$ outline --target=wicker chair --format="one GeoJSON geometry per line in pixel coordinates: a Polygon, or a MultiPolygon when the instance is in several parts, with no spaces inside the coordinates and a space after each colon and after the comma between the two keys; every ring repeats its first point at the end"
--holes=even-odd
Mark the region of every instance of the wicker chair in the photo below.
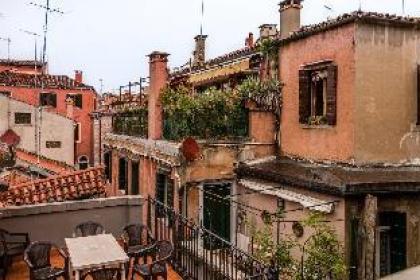
{"type": "Polygon", "coordinates": [[[140,224],[131,224],[124,227],[123,232],[122,238],[124,242],[124,249],[129,257],[131,262],[132,258],[136,264],[140,258],[143,258],[146,264],[147,255],[145,254],[153,244],[154,241],[152,235],[151,231],[149,230],[147,226],[140,224]]]}
{"type": "Polygon", "coordinates": [[[134,264],[133,266],[131,279],[134,279],[134,275],[140,275],[144,280],[151,279],[156,279],[160,276],[166,280],[168,275],[167,264],[172,255],[173,249],[171,242],[167,241],[158,241],[154,246],[149,249],[154,261],[150,264],[134,264]]]}
{"type": "Polygon", "coordinates": [[[97,269],[89,271],[86,272],[82,274],[81,279],[82,280],[120,280],[121,278],[121,274],[120,269],[116,268],[104,268],[100,269],[97,269]]]}
{"type": "Polygon", "coordinates": [[[30,280],[54,280],[60,277],[64,278],[65,280],[69,280],[68,266],[69,268],[69,259],[67,255],[59,247],[52,243],[48,242],[39,241],[31,244],[25,251],[24,255],[24,259],[28,266],[30,271],[30,280]],[[54,267],[52,266],[50,256],[52,249],[56,249],[64,260],[64,268],[54,267]]]}
{"type": "Polygon", "coordinates": [[[100,224],[92,221],[86,221],[88,222],[81,223],[76,226],[73,233],[73,237],[83,237],[95,235],[105,233],[104,227],[100,224]]]}
{"type": "Polygon", "coordinates": [[[28,233],[12,233],[0,228],[0,235],[1,261],[0,275],[6,276],[8,269],[12,262],[14,257],[18,256],[23,255],[25,250],[30,243],[29,237],[28,233]]]}

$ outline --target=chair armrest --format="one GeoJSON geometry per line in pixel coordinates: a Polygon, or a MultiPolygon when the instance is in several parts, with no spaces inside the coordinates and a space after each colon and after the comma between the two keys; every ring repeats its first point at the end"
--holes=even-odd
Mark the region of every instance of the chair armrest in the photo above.
{"type": "Polygon", "coordinates": [[[30,270],[32,270],[34,267],[30,260],[28,259],[28,255],[26,249],[24,255],[24,260],[26,264],[27,264],[30,270]]]}

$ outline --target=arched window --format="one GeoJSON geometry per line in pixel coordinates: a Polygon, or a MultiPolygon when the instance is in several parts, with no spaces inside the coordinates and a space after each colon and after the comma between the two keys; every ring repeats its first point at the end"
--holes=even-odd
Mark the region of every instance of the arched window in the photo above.
{"type": "Polygon", "coordinates": [[[89,160],[87,156],[80,156],[78,160],[79,169],[82,170],[87,169],[89,166],[89,160]]]}

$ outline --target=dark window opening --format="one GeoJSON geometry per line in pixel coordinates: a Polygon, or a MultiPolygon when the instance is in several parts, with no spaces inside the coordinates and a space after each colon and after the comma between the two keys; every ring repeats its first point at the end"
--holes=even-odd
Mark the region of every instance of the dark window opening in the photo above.
{"type": "MultiPolygon", "coordinates": [[[[230,196],[231,192],[231,183],[218,183],[216,184],[206,184],[204,187],[203,221],[204,227],[210,231],[221,237],[226,241],[230,241],[230,204],[229,200],[221,200],[220,197],[225,197],[230,196]]],[[[208,239],[208,241],[204,240],[204,246],[208,249],[210,245],[214,250],[217,244],[209,244],[208,239]]],[[[223,244],[218,244],[219,246],[223,244]]]]}
{"type": "Polygon", "coordinates": [[[379,272],[381,277],[398,272],[405,269],[407,265],[406,262],[406,248],[407,236],[406,214],[397,212],[383,212],[379,214],[378,242],[379,250],[379,272]]]}
{"type": "Polygon", "coordinates": [[[56,107],[57,105],[57,97],[55,93],[47,92],[45,92],[40,94],[40,105],[43,106],[49,106],[56,107]]]}
{"type": "Polygon", "coordinates": [[[50,149],[54,149],[61,148],[61,141],[46,141],[46,148],[50,149]]]}
{"type": "MultiPolygon", "coordinates": [[[[156,200],[160,202],[164,205],[171,208],[174,206],[174,185],[169,173],[158,172],[156,176],[156,200]]],[[[163,219],[164,215],[163,210],[160,206],[161,205],[157,204],[156,212],[158,217],[163,219]]]]}
{"type": "Polygon", "coordinates": [[[81,94],[67,94],[66,99],[69,98],[73,100],[75,106],[82,109],[83,107],[83,95],[81,94]]]}
{"type": "Polygon", "coordinates": [[[417,65],[417,125],[420,125],[420,65],[417,65]]]}
{"type": "Polygon", "coordinates": [[[80,143],[81,141],[81,124],[79,123],[77,123],[74,128],[75,132],[74,130],[74,134],[75,142],[76,142],[80,143]]]}
{"type": "Polygon", "coordinates": [[[127,160],[123,158],[120,158],[119,161],[119,182],[118,180],[119,186],[119,190],[125,191],[126,195],[127,194],[128,182],[128,175],[127,160]]]}
{"type": "Polygon", "coordinates": [[[104,155],[105,173],[106,179],[110,182],[112,182],[112,160],[111,153],[109,152],[105,153],[104,155]]]}
{"type": "Polygon", "coordinates": [[[31,113],[15,113],[15,124],[31,124],[31,113]]]}
{"type": "Polygon", "coordinates": [[[133,161],[132,164],[132,177],[131,184],[132,182],[131,190],[131,194],[134,195],[138,195],[139,193],[139,163],[133,161]]]}
{"type": "Polygon", "coordinates": [[[9,91],[0,91],[0,95],[5,95],[3,96],[10,97],[11,96],[11,92],[9,91]]]}
{"type": "Polygon", "coordinates": [[[322,124],[332,125],[336,125],[337,110],[336,106],[337,92],[337,66],[329,62],[319,64],[306,66],[301,70],[299,70],[299,122],[303,124],[316,125],[324,125],[322,124]]]}
{"type": "Polygon", "coordinates": [[[81,156],[79,159],[78,165],[79,163],[79,168],[80,170],[84,170],[88,168],[89,166],[89,160],[87,156],[81,156]]]}

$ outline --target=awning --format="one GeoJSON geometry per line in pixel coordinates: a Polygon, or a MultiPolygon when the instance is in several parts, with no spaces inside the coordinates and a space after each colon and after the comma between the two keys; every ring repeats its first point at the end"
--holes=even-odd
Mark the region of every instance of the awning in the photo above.
{"type": "Polygon", "coordinates": [[[289,201],[301,204],[304,207],[313,210],[325,213],[332,213],[334,210],[334,202],[331,202],[319,199],[306,195],[282,188],[279,184],[270,184],[257,181],[241,179],[238,183],[251,190],[267,195],[275,196],[283,199],[289,201]]]}

